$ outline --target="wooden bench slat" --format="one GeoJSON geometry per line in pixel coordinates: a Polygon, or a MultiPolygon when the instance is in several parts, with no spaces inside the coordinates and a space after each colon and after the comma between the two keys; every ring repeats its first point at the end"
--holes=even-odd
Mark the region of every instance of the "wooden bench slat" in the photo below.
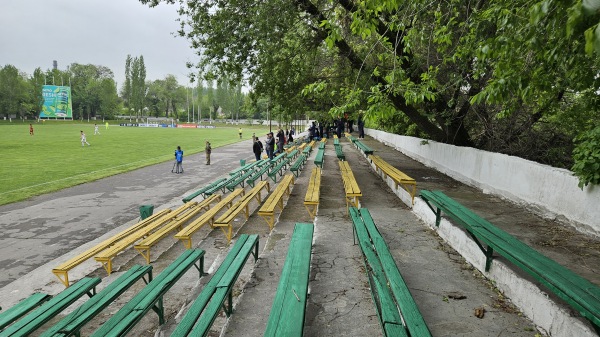
{"type": "Polygon", "coordinates": [[[310,273],[310,265],[314,224],[297,223],[294,228],[290,244],[277,290],[271,309],[264,337],[288,336],[286,337],[302,336],[303,332],[305,313],[308,291],[308,285],[310,273]]]}
{"type": "Polygon", "coordinates": [[[228,179],[226,178],[220,178],[215,181],[205,186],[193,193],[189,195],[182,199],[183,202],[186,203],[198,196],[205,193],[207,190],[218,184],[223,182],[224,181],[228,179]]]}
{"type": "Polygon", "coordinates": [[[205,211],[210,208],[210,204],[221,199],[221,195],[217,194],[213,194],[200,202],[192,208],[189,208],[186,213],[176,216],[171,222],[142,239],[138,243],[134,245],[134,249],[140,253],[145,259],[147,263],[150,263],[151,256],[150,255],[150,248],[153,246],[165,237],[170,233],[175,230],[181,231],[184,224],[188,222],[192,218],[199,214],[200,212],[205,211]]]}
{"type": "Polygon", "coordinates": [[[171,212],[171,209],[165,209],[157,213],[156,213],[140,222],[91,248],[80,254],[68,260],[52,270],[52,271],[67,288],[69,286],[68,271],[96,255],[117,242],[143,228],[160,218],[171,212]]]}
{"type": "Polygon", "coordinates": [[[193,221],[175,235],[175,237],[183,242],[186,249],[191,249],[192,244],[191,237],[197,231],[206,224],[212,224],[217,213],[218,213],[226,206],[231,207],[234,199],[239,196],[244,194],[244,188],[238,188],[229,194],[206,212],[193,221]]]}
{"type": "Polygon", "coordinates": [[[0,313],[0,331],[20,318],[32,310],[51,298],[52,296],[47,294],[41,293],[35,293],[22,300],[18,303],[10,308],[0,313]]]}
{"type": "Polygon", "coordinates": [[[167,291],[193,266],[199,261],[200,266],[196,268],[199,270],[200,278],[203,274],[204,258],[205,251],[201,250],[190,250],[185,251],[172,263],[166,268],[144,288],[92,334],[93,337],[117,336],[123,336],[134,327],[149,310],[154,309],[159,317],[159,324],[164,324],[164,310],[162,306],[162,298],[167,291]]]}
{"type": "Polygon", "coordinates": [[[64,290],[7,328],[0,334],[3,336],[27,336],[50,320],[81,297],[85,295],[93,296],[96,285],[101,282],[101,278],[91,278],[87,277],[80,280],[64,290]]]}
{"type": "Polygon", "coordinates": [[[378,298],[381,303],[376,307],[380,310],[379,314],[385,331],[395,331],[400,327],[407,330],[397,335],[424,336],[430,337],[431,334],[401,274],[390,252],[388,247],[376,226],[367,208],[359,209],[352,207],[349,212],[365,259],[365,263],[370,267],[366,269],[374,273],[375,289],[378,295],[373,298],[378,298]],[[397,315],[402,315],[401,321],[397,315]]]}
{"type": "Polygon", "coordinates": [[[167,213],[149,224],[148,225],[124,238],[108,248],[104,250],[94,257],[95,260],[101,263],[109,275],[112,273],[112,259],[119,253],[131,246],[136,242],[162,226],[170,222],[180,214],[197,205],[196,201],[184,204],[174,211],[167,213]]]}
{"type": "Polygon", "coordinates": [[[479,216],[440,191],[421,191],[421,196],[431,207],[431,203],[438,207],[437,211],[432,209],[436,215],[436,224],[439,224],[441,210],[447,214],[453,221],[462,226],[468,231],[486,256],[486,271],[490,268],[494,251],[501,255],[529,274],[557,295],[587,318],[596,328],[600,330],[600,287],[594,284],[532,248],[479,216]],[[488,245],[487,250],[482,244],[488,245]]]}
{"type": "Polygon", "coordinates": [[[369,236],[380,260],[387,279],[390,280],[389,286],[397,302],[403,317],[411,336],[430,336],[431,334],[406,284],[385,241],[376,226],[368,209],[363,208],[358,210],[368,232],[369,236]]]}
{"type": "Polygon", "coordinates": [[[310,177],[304,201],[305,208],[306,208],[311,218],[314,218],[316,215],[319,203],[320,194],[321,168],[315,167],[311,172],[311,177],[310,177]]]}
{"type": "Polygon", "coordinates": [[[255,263],[258,257],[258,235],[252,235],[242,234],[236,241],[219,267],[205,286],[200,294],[192,304],[173,332],[171,336],[175,337],[180,336],[188,336],[193,328],[200,335],[211,326],[223,302],[224,295],[231,294],[231,289],[221,287],[220,293],[215,294],[217,287],[225,277],[230,277],[235,278],[224,283],[233,285],[251,252],[255,257],[255,263]],[[208,308],[206,307],[209,301],[213,301],[213,296],[215,306],[208,308]],[[237,273],[229,273],[230,269],[237,273]],[[202,320],[201,315],[206,317],[202,320]]]}
{"type": "Polygon", "coordinates": [[[272,231],[274,224],[274,216],[276,207],[280,207],[281,211],[283,211],[283,196],[291,193],[291,187],[294,183],[294,176],[289,174],[284,176],[280,182],[271,194],[265,201],[258,211],[259,216],[263,217],[269,226],[272,231]]]}
{"type": "Polygon", "coordinates": [[[151,280],[152,270],[152,266],[148,265],[144,266],[140,265],[135,265],[86,302],[55,324],[41,335],[41,337],[48,337],[53,336],[55,337],[68,336],[79,333],[80,329],[135,283],[147,275],[151,280]]]}
{"type": "Polygon", "coordinates": [[[213,227],[219,227],[223,231],[229,243],[231,241],[233,229],[231,223],[237,217],[240,212],[245,211],[246,221],[250,215],[248,204],[253,198],[257,198],[258,202],[262,203],[261,191],[264,187],[268,191],[270,191],[270,187],[268,181],[262,181],[257,184],[239,200],[233,205],[213,223],[213,227]]]}

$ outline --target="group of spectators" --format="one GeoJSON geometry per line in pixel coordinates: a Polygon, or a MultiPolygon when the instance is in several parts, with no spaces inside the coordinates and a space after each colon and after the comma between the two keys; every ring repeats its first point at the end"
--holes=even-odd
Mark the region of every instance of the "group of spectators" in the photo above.
{"type": "Polygon", "coordinates": [[[277,132],[274,137],[273,131],[266,134],[266,138],[264,146],[263,145],[259,138],[253,135],[253,152],[255,156],[256,160],[260,160],[261,155],[264,149],[265,153],[269,159],[273,159],[275,155],[283,152],[284,146],[285,144],[293,141],[295,133],[295,129],[288,130],[287,128],[284,132],[281,128],[278,128],[277,132]]]}
{"type": "MultiPolygon", "coordinates": [[[[339,117],[331,122],[324,123],[322,122],[317,123],[313,121],[308,130],[310,139],[314,139],[319,140],[322,138],[328,138],[335,134],[338,138],[342,138],[342,132],[345,131],[352,133],[354,130],[353,126],[354,124],[354,120],[349,120],[346,118],[339,117]]],[[[359,136],[360,139],[364,139],[364,121],[361,115],[359,115],[357,121],[359,136]]]]}

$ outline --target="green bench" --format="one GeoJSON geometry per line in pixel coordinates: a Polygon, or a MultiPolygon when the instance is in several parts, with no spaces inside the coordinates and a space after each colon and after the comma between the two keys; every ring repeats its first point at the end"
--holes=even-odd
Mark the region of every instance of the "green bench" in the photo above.
{"type": "Polygon", "coordinates": [[[324,155],[325,152],[324,149],[319,149],[315,157],[314,162],[315,165],[321,168],[323,167],[324,155]]]}
{"type": "Polygon", "coordinates": [[[285,152],[281,153],[275,157],[271,160],[272,164],[275,165],[285,158],[285,156],[288,154],[284,151],[285,152]]]}
{"type": "Polygon", "coordinates": [[[374,154],[373,153],[374,151],[369,147],[359,140],[357,138],[354,142],[354,143],[357,147],[360,150],[366,155],[374,154]]]}
{"type": "Polygon", "coordinates": [[[241,187],[244,187],[244,183],[246,179],[250,177],[254,172],[253,170],[249,170],[244,173],[238,176],[227,184],[226,187],[229,191],[233,191],[238,185],[241,185],[241,187]]]}
{"type": "Polygon", "coordinates": [[[80,298],[86,294],[92,298],[95,294],[95,287],[101,282],[101,278],[92,278],[86,277],[73,284],[55,296],[8,327],[0,333],[1,337],[9,336],[13,337],[20,336],[28,336],[33,332],[42,326],[80,298]]]}
{"type": "Polygon", "coordinates": [[[277,177],[278,175],[282,175],[283,173],[286,169],[289,162],[289,158],[286,158],[282,160],[275,166],[269,171],[267,175],[276,183],[277,181],[277,177]]]}
{"type": "Polygon", "coordinates": [[[296,223],[292,236],[285,261],[269,316],[264,337],[277,337],[281,336],[292,337],[296,336],[301,337],[303,333],[306,306],[308,294],[308,286],[310,273],[311,253],[314,229],[314,225],[306,223],[296,223]]]}
{"type": "Polygon", "coordinates": [[[378,230],[367,208],[360,208],[350,207],[350,216],[353,222],[353,229],[362,252],[375,306],[385,336],[402,336],[421,337],[432,336],[391,254],[387,245],[378,230]]]}
{"type": "Polygon", "coordinates": [[[320,142],[318,148],[320,150],[324,150],[326,145],[326,142],[320,142]]]}
{"type": "Polygon", "coordinates": [[[204,264],[204,251],[190,249],[185,251],[135,296],[129,301],[115,314],[91,335],[94,337],[121,336],[126,335],[143,317],[150,309],[154,310],[157,314],[161,325],[165,322],[163,302],[163,297],[168,290],[194,265],[199,272],[200,277],[206,274],[203,272],[204,264]]]}
{"type": "Polygon", "coordinates": [[[263,160],[258,160],[260,161],[255,161],[251,163],[246,164],[235,169],[230,172],[229,173],[230,176],[237,176],[241,174],[239,173],[244,173],[248,171],[253,169],[255,166],[260,164],[263,160]]]}
{"type": "Polygon", "coordinates": [[[337,158],[340,160],[345,160],[345,156],[342,150],[342,149],[341,145],[337,144],[336,146],[334,143],[334,146],[337,158]]]}
{"type": "Polygon", "coordinates": [[[247,180],[246,181],[250,186],[254,187],[256,180],[260,179],[262,180],[263,175],[264,175],[268,172],[272,165],[271,161],[266,161],[264,165],[261,166],[259,170],[255,171],[253,175],[249,176],[247,180]]]}
{"type": "Polygon", "coordinates": [[[217,317],[222,307],[229,318],[232,312],[232,290],[235,283],[251,253],[254,257],[254,262],[256,263],[258,256],[259,236],[255,235],[242,234],[237,240],[224,260],[205,286],[200,294],[192,304],[174,331],[171,335],[172,337],[181,336],[205,336],[217,317]],[[224,306],[227,299],[228,305],[224,306]]]}
{"type": "Polygon", "coordinates": [[[81,328],[115,300],[135,283],[142,278],[146,284],[152,280],[152,265],[134,265],[134,266],[95,295],[42,334],[41,337],[65,337],[73,335],[79,336],[81,328]],[[148,277],[147,281],[144,276],[148,277]]]}
{"type": "Polygon", "coordinates": [[[286,159],[287,158],[291,160],[297,157],[299,153],[300,152],[296,149],[293,150],[286,155],[286,159]]]}
{"type": "Polygon", "coordinates": [[[204,196],[205,198],[219,191],[223,193],[225,193],[226,186],[232,183],[233,182],[235,182],[238,177],[239,176],[231,176],[223,181],[222,181],[217,184],[215,184],[204,192],[204,196]]]}
{"type": "Polygon", "coordinates": [[[290,169],[290,170],[297,178],[299,175],[301,170],[305,163],[307,158],[305,154],[301,154],[291,166],[290,169]]]}
{"type": "Polygon", "coordinates": [[[339,138],[335,137],[334,138],[334,146],[339,145],[340,145],[339,138]]]}
{"type": "Polygon", "coordinates": [[[226,178],[221,178],[203,187],[197,191],[189,195],[182,199],[183,202],[186,203],[192,200],[198,196],[203,195],[206,191],[210,189],[216,185],[221,183],[226,180],[228,179],[226,178]]]}
{"type": "Polygon", "coordinates": [[[307,146],[303,149],[302,154],[303,154],[307,156],[309,156],[312,151],[312,147],[311,146],[307,146]]]}
{"type": "Polygon", "coordinates": [[[40,293],[35,293],[8,309],[0,313],[0,331],[20,318],[52,297],[51,295],[40,293]]]}
{"type": "Polygon", "coordinates": [[[591,322],[597,332],[600,332],[600,287],[587,280],[542,254],[490,223],[442,192],[422,190],[420,196],[436,215],[436,225],[439,226],[442,212],[467,231],[485,255],[486,259],[486,272],[490,268],[494,253],[496,252],[526,272],[562,299],[591,322]]]}

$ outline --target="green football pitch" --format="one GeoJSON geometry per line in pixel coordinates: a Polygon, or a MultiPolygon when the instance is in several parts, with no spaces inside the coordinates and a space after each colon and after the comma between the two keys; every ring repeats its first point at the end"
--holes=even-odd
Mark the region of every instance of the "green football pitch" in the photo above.
{"type": "MultiPolygon", "coordinates": [[[[0,125],[0,157],[2,161],[0,168],[0,205],[24,200],[30,197],[50,192],[158,163],[173,160],[175,147],[182,146],[185,156],[204,151],[205,140],[209,140],[213,148],[240,141],[238,134],[238,126],[219,125],[212,129],[160,128],[123,127],[111,124],[107,130],[104,124],[99,124],[100,135],[94,135],[94,123],[88,123],[47,121],[33,124],[34,136],[29,135],[29,123],[18,122],[0,125]],[[91,146],[82,147],[80,139],[80,130],[84,131],[91,146]]],[[[250,139],[254,131],[258,135],[264,135],[269,127],[242,125],[244,139],[250,139]]]]}

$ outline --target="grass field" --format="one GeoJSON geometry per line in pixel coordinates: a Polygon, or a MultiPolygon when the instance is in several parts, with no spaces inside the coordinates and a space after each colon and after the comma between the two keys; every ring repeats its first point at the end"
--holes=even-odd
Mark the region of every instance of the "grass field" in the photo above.
{"type": "MultiPolygon", "coordinates": [[[[218,125],[213,129],[192,129],[121,127],[111,124],[108,130],[99,122],[101,135],[94,135],[93,123],[50,121],[42,123],[33,123],[35,135],[29,136],[29,122],[0,123],[0,157],[2,161],[0,168],[0,205],[24,200],[30,197],[46,193],[157,163],[173,160],[174,149],[179,145],[184,151],[185,156],[204,151],[205,140],[209,140],[213,148],[240,141],[237,126],[218,125]],[[84,131],[91,146],[81,147],[80,130],[84,131]]],[[[253,132],[262,137],[268,131],[268,127],[242,125],[244,139],[250,139],[253,132]]]]}

